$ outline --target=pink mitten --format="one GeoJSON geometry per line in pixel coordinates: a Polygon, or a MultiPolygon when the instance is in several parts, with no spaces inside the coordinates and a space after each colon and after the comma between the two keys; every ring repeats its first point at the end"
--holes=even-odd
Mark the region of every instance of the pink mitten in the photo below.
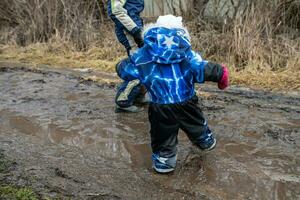
{"type": "Polygon", "coordinates": [[[218,88],[222,90],[226,88],[227,86],[228,88],[229,82],[229,73],[228,68],[224,65],[222,65],[223,73],[222,77],[221,78],[218,83],[218,88]]]}

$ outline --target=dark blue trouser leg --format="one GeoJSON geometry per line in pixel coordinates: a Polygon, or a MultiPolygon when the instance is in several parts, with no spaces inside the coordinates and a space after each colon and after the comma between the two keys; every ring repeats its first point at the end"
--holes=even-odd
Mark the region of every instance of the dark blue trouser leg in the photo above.
{"type": "Polygon", "coordinates": [[[115,102],[119,107],[129,107],[133,105],[136,99],[140,94],[141,88],[142,87],[139,81],[140,80],[135,80],[131,81],[124,81],[119,87],[116,95],[115,102]]]}

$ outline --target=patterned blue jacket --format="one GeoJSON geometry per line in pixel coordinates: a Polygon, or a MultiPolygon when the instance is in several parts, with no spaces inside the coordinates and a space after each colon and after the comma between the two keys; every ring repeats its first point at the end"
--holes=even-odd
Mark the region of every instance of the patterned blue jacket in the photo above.
{"type": "Polygon", "coordinates": [[[152,28],[145,33],[144,39],[145,45],[129,58],[122,61],[117,65],[117,72],[120,78],[126,81],[129,81],[137,79],[146,87],[153,103],[164,104],[171,104],[183,102],[195,96],[194,83],[202,83],[207,80],[217,82],[221,77],[223,72],[221,66],[217,64],[214,64],[202,59],[200,55],[191,50],[191,46],[190,41],[186,35],[184,30],[175,28],[171,29],[159,27],[155,28],[152,28]]]}

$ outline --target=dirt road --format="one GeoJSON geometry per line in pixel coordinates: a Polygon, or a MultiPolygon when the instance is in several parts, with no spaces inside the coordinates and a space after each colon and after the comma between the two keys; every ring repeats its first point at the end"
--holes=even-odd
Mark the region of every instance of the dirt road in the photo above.
{"type": "Polygon", "coordinates": [[[300,95],[296,92],[288,94],[271,93],[235,87],[224,92],[219,90],[213,85],[204,85],[199,89],[201,99],[200,104],[218,140],[218,145],[214,151],[206,154],[196,154],[190,147],[190,143],[184,133],[179,134],[179,157],[176,171],[168,175],[157,175],[151,168],[149,138],[149,127],[146,110],[137,114],[114,113],[114,84],[96,83],[83,77],[96,75],[106,80],[114,80],[115,76],[99,72],[88,71],[84,72],[42,67],[35,69],[7,63],[0,63],[0,148],[4,156],[13,163],[6,175],[0,176],[1,184],[13,184],[19,186],[30,186],[41,198],[46,197],[65,199],[232,199],[300,199],[300,95]]]}

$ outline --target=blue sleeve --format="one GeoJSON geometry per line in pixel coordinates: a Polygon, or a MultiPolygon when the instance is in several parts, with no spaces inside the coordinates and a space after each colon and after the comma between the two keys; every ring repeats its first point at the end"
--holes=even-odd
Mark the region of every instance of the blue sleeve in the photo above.
{"type": "Polygon", "coordinates": [[[193,51],[191,51],[188,57],[189,57],[190,67],[191,65],[194,81],[196,83],[204,83],[205,79],[205,67],[208,62],[208,61],[202,59],[202,57],[197,53],[193,51]]]}
{"type": "Polygon", "coordinates": [[[124,80],[127,81],[131,81],[137,79],[139,79],[139,72],[137,68],[134,63],[130,60],[130,57],[119,62],[116,66],[116,71],[119,77],[124,80]]]}

